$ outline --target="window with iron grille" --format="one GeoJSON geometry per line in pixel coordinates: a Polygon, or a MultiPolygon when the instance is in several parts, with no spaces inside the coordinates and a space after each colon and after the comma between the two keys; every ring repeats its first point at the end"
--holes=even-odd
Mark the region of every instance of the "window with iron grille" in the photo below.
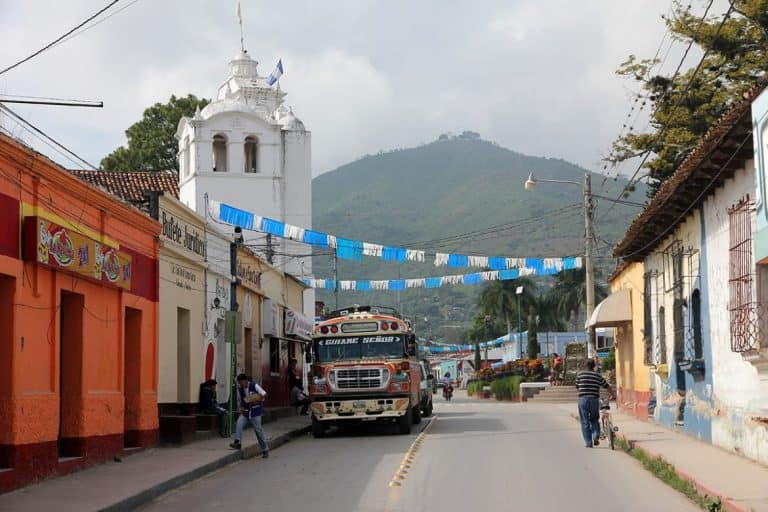
{"type": "Polygon", "coordinates": [[[694,359],[703,359],[702,327],[701,324],[701,296],[700,292],[697,288],[692,294],[691,303],[692,331],[694,354],[694,359]]]}
{"type": "Polygon", "coordinates": [[[752,243],[753,231],[752,226],[754,202],[747,196],[728,209],[729,217],[729,300],[731,349],[736,352],[745,352],[759,348],[758,326],[759,322],[757,305],[754,291],[755,277],[755,269],[753,260],[752,243]]]}
{"type": "Polygon", "coordinates": [[[665,310],[663,306],[659,308],[658,315],[658,344],[657,348],[659,352],[658,352],[656,360],[657,360],[659,364],[666,364],[667,362],[666,337],[665,310]]]}
{"type": "Polygon", "coordinates": [[[644,326],[643,330],[644,340],[644,363],[647,365],[653,364],[653,343],[654,339],[653,334],[653,320],[652,316],[653,312],[652,297],[652,273],[647,271],[644,275],[644,326]]]}

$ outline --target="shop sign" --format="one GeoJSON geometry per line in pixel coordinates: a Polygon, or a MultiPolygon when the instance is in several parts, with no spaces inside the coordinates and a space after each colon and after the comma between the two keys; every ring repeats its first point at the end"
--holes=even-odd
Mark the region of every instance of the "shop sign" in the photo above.
{"type": "Polygon", "coordinates": [[[290,335],[297,336],[302,338],[309,339],[314,326],[312,319],[287,307],[285,313],[285,334],[290,335]]]}
{"type": "Polygon", "coordinates": [[[250,287],[261,288],[261,272],[258,267],[245,262],[237,261],[237,276],[241,281],[243,283],[252,286],[250,287]]]}
{"type": "Polygon", "coordinates": [[[171,271],[174,277],[175,286],[189,291],[193,290],[196,284],[197,272],[181,265],[170,263],[171,271]]]}
{"type": "Polygon", "coordinates": [[[207,248],[205,237],[197,228],[188,224],[182,220],[177,219],[172,213],[162,210],[160,217],[160,221],[162,225],[162,236],[175,244],[202,257],[205,257],[207,248]]]}
{"type": "Polygon", "coordinates": [[[112,248],[72,230],[38,217],[25,217],[24,222],[24,259],[35,261],[53,268],[68,270],[99,281],[126,289],[131,289],[132,259],[130,255],[112,248]]]}

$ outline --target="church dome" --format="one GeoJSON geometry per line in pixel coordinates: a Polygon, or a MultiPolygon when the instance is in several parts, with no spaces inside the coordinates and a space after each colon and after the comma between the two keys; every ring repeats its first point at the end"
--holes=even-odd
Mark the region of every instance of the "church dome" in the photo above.
{"type": "Polygon", "coordinates": [[[258,77],[257,66],[258,68],[258,62],[254,60],[244,51],[230,61],[229,66],[229,75],[232,77],[242,78],[254,80],[258,77]]]}
{"type": "Polygon", "coordinates": [[[286,113],[281,115],[278,120],[283,130],[296,131],[305,131],[305,127],[302,121],[293,113],[292,108],[286,113]]]}

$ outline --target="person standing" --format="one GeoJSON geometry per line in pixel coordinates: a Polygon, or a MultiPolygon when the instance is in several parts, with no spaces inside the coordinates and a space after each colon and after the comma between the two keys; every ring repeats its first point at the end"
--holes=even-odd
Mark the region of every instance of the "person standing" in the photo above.
{"type": "Polygon", "coordinates": [[[262,427],[262,423],[263,401],[266,396],[265,390],[255,383],[250,381],[250,377],[245,374],[239,374],[237,378],[240,409],[240,415],[237,420],[235,437],[234,442],[230,444],[230,447],[237,450],[241,449],[241,441],[244,428],[249,424],[253,427],[255,433],[264,458],[268,458],[269,454],[268,445],[262,427]]]}
{"type": "Polygon", "coordinates": [[[582,434],[587,448],[599,445],[599,436],[600,432],[599,417],[599,394],[601,388],[608,389],[609,393],[613,396],[613,390],[606,380],[595,370],[596,365],[594,360],[590,359],[586,363],[586,368],[578,373],[576,379],[576,387],[578,391],[578,405],[582,434]]]}

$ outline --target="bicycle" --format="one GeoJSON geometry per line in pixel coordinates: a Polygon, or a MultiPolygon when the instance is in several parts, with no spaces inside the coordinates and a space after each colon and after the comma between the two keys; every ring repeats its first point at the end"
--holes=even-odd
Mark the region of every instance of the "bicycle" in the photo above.
{"type": "Polygon", "coordinates": [[[600,434],[600,438],[604,439],[608,438],[609,440],[611,450],[615,450],[615,442],[616,432],[619,430],[617,426],[614,426],[610,412],[610,404],[608,399],[600,399],[600,423],[601,427],[600,434]]]}

